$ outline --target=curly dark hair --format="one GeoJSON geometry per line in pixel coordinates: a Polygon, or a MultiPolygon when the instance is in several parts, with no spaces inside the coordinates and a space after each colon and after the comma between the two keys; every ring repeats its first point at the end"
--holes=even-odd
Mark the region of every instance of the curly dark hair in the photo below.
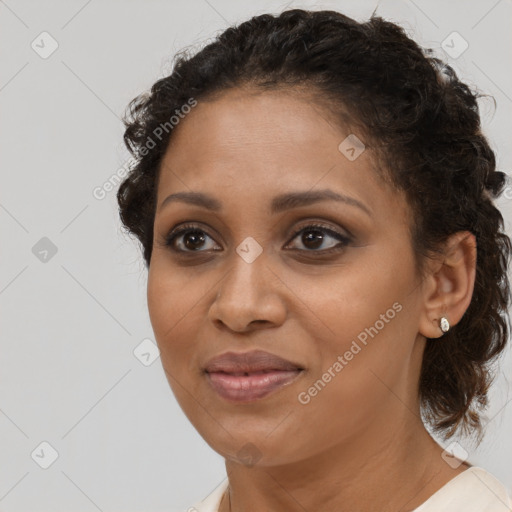
{"type": "Polygon", "coordinates": [[[172,134],[168,120],[192,100],[207,101],[232,88],[248,86],[262,90],[306,88],[314,99],[337,117],[343,126],[357,126],[377,165],[376,172],[391,186],[404,192],[412,212],[411,237],[419,273],[424,273],[426,258],[441,253],[449,235],[466,230],[475,235],[477,243],[476,280],[471,302],[461,321],[442,337],[442,341],[427,340],[419,383],[419,395],[424,419],[434,431],[446,439],[458,432],[482,435],[481,413],[487,404],[487,393],[494,376],[496,359],[506,346],[510,327],[507,311],[511,298],[507,271],[511,250],[510,238],[503,232],[503,217],[492,201],[501,194],[506,183],[506,174],[496,170],[495,155],[482,131],[477,101],[482,95],[461,82],[451,67],[409,38],[401,27],[374,15],[366,22],[358,22],[338,12],[291,9],[277,15],[263,14],[228,29],[192,56],[187,48],[175,55],[171,74],[156,81],[148,93],[141,94],[130,102],[124,121],[126,129],[123,137],[135,163],[116,194],[124,228],[140,240],[147,269],[151,260],[159,166],[172,134]],[[151,138],[152,148],[147,150],[151,138]]]}

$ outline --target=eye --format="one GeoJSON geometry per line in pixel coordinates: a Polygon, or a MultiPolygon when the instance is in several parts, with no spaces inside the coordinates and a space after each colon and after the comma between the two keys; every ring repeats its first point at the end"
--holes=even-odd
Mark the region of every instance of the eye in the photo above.
{"type": "Polygon", "coordinates": [[[165,245],[177,252],[203,252],[209,250],[222,250],[214,248],[215,244],[213,240],[204,230],[192,225],[184,225],[179,229],[172,231],[165,239],[165,245]]]}
{"type": "Polygon", "coordinates": [[[350,243],[351,239],[347,236],[340,233],[332,229],[319,224],[310,224],[296,231],[291,240],[294,240],[298,235],[302,235],[299,242],[306,248],[304,249],[299,247],[298,250],[303,251],[311,251],[325,253],[341,250],[350,243]]]}
{"type": "MultiPolygon", "coordinates": [[[[296,231],[286,246],[289,249],[290,242],[302,234],[300,241],[304,248],[300,248],[295,247],[296,250],[307,252],[328,253],[340,250],[350,243],[351,238],[323,225],[319,224],[309,224],[296,231]]],[[[175,252],[189,253],[193,252],[220,251],[222,250],[214,240],[202,229],[195,225],[183,225],[169,233],[165,238],[165,245],[170,247],[175,252]]]]}

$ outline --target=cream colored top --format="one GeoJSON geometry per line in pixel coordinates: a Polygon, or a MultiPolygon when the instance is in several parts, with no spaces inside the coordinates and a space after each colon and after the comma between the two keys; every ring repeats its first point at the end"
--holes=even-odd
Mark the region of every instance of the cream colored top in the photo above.
{"type": "MultiPolygon", "coordinates": [[[[472,466],[452,479],[412,512],[512,512],[512,501],[502,483],[491,474],[482,468],[472,466]]],[[[186,512],[217,512],[223,494],[229,485],[227,477],[204,499],[188,508],[186,512]]]]}

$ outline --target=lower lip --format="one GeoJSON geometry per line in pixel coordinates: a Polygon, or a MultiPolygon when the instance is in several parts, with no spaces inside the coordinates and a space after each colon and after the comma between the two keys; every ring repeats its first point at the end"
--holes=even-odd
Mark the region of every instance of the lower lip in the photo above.
{"type": "Polygon", "coordinates": [[[260,399],[281,388],[289,384],[296,379],[298,375],[303,371],[295,370],[293,371],[274,371],[266,373],[252,374],[245,376],[237,376],[219,372],[207,373],[208,379],[214,390],[222,397],[228,400],[238,402],[248,402],[260,399]]]}

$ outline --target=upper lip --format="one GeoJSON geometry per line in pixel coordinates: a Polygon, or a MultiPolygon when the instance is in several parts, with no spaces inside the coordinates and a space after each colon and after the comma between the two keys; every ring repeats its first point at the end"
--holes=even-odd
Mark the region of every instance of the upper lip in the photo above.
{"type": "Polygon", "coordinates": [[[282,358],[274,354],[260,350],[255,350],[242,353],[228,352],[224,353],[209,360],[206,364],[204,370],[209,373],[216,372],[234,373],[245,372],[270,371],[274,370],[285,371],[301,370],[303,369],[300,365],[282,358]]]}

